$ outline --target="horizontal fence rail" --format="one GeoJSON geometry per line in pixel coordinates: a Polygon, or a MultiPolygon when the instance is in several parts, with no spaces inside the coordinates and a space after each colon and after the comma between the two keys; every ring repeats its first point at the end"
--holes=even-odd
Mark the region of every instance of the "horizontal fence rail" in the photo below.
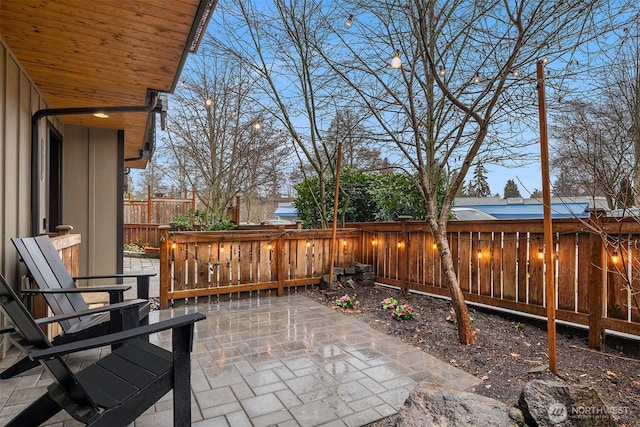
{"type": "MultiPolygon", "coordinates": [[[[160,308],[169,307],[171,300],[210,297],[216,295],[244,292],[273,290],[282,296],[285,288],[315,284],[319,284],[329,269],[331,242],[331,230],[305,230],[280,228],[217,232],[177,232],[161,226],[160,275],[160,308]]],[[[360,234],[357,230],[341,229],[337,237],[335,262],[336,266],[350,266],[357,262],[360,234]]]]}

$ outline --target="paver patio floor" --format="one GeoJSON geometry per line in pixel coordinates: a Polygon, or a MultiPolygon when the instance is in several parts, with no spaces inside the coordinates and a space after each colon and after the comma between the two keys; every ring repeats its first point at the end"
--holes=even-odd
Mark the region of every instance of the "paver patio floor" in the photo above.
{"type": "MultiPolygon", "coordinates": [[[[185,306],[151,313],[151,322],[193,311],[203,312],[208,318],[196,324],[192,357],[192,416],[194,426],[360,426],[396,413],[416,384],[424,380],[464,390],[480,383],[479,379],[398,340],[376,331],[355,318],[324,306],[303,295],[292,294],[281,297],[264,297],[185,306]]],[[[14,378],[0,381],[0,425],[45,391],[49,379],[40,367],[14,378]]],[[[168,394],[135,421],[135,426],[169,426],[172,422],[172,399],[168,394]]],[[[75,355],[72,364],[78,368],[100,356],[98,350],[75,355]]],[[[49,425],[69,426],[77,424],[64,413],[56,416],[49,425]]],[[[170,331],[151,337],[151,341],[170,348],[170,331]]],[[[7,358],[0,361],[0,368],[10,365],[20,354],[13,348],[7,358]]]]}

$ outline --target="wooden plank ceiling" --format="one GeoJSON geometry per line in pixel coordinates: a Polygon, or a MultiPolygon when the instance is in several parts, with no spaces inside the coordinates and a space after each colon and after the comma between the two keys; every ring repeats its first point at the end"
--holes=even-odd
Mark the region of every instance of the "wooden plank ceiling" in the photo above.
{"type": "MultiPolygon", "coordinates": [[[[69,108],[127,106],[142,106],[146,104],[148,91],[170,92],[174,89],[186,55],[191,47],[190,35],[201,22],[198,13],[200,3],[208,4],[212,10],[216,2],[201,0],[0,0],[0,35],[36,84],[48,103],[47,108],[69,108]]],[[[98,118],[91,115],[59,116],[63,123],[125,130],[125,158],[136,158],[143,147],[148,114],[142,113],[113,113],[107,118],[98,118]]],[[[126,167],[145,167],[147,159],[126,162],[126,167]]]]}

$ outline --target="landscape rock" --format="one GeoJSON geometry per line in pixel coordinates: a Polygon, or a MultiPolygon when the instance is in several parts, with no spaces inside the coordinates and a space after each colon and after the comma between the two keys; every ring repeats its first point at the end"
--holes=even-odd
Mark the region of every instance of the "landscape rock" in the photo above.
{"type": "Polygon", "coordinates": [[[368,273],[373,272],[373,268],[371,265],[367,264],[358,263],[356,262],[353,267],[354,267],[356,273],[368,273]]]}
{"type": "Polygon", "coordinates": [[[441,427],[450,426],[472,426],[493,427],[522,426],[523,416],[519,410],[497,400],[469,392],[443,387],[426,381],[419,384],[409,396],[404,406],[394,420],[396,426],[410,427],[426,426],[441,427]]]}
{"type": "MultiPolygon", "coordinates": [[[[320,285],[321,287],[325,288],[329,286],[329,274],[326,274],[322,276],[322,279],[320,285]]],[[[334,273],[333,276],[333,280],[331,281],[331,285],[334,286],[337,282],[337,274],[334,273]]]]}
{"type": "Polygon", "coordinates": [[[528,425],[542,427],[551,426],[570,427],[574,426],[607,427],[613,427],[617,425],[609,407],[603,402],[597,391],[583,386],[567,385],[557,381],[541,380],[533,380],[524,385],[517,405],[521,410],[528,425]]]}

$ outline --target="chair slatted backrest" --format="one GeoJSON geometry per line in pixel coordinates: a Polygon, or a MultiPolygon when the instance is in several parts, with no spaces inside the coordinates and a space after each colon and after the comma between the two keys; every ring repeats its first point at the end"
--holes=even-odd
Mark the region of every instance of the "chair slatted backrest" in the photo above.
{"type": "MultiPolygon", "coordinates": [[[[29,345],[40,349],[52,347],[52,344],[37,324],[15,292],[2,275],[0,273],[0,305],[8,317],[11,323],[26,345],[29,345]]],[[[45,367],[56,380],[58,384],[64,391],[67,396],[73,396],[74,402],[91,407],[96,408],[96,406],[86,392],[74,377],[73,373],[61,357],[57,356],[42,361],[45,367]]]]}
{"type": "MultiPolygon", "coordinates": [[[[40,289],[69,289],[76,288],[74,281],[48,236],[44,235],[35,237],[13,238],[11,240],[29,271],[34,281],[40,289]]],[[[43,294],[50,308],[54,315],[59,315],[74,311],[86,310],[88,306],[80,293],[63,293],[61,294],[43,294]]],[[[68,331],[70,327],[82,319],[72,319],[67,321],[61,321],[60,325],[64,331],[68,331]]]]}

